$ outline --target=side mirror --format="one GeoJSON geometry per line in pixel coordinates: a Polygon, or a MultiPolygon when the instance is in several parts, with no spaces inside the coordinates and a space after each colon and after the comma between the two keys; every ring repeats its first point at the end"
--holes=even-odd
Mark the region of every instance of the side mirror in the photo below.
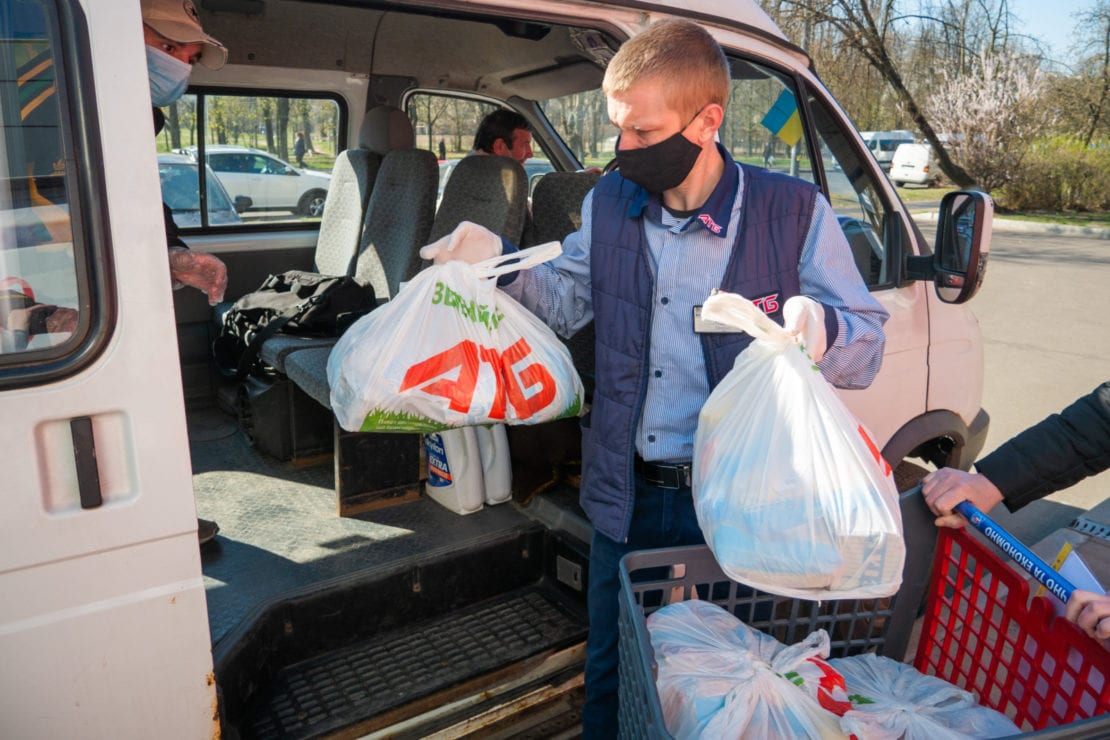
{"type": "Polygon", "coordinates": [[[234,199],[234,210],[240,214],[250,209],[253,205],[253,201],[249,196],[241,195],[237,195],[234,199]]]}
{"type": "Polygon", "coordinates": [[[945,195],[941,202],[934,254],[907,258],[907,274],[913,280],[932,280],[939,300],[947,303],[958,304],[970,300],[982,285],[989,253],[993,216],[993,202],[988,194],[978,191],[957,191],[945,195]]]}
{"type": "Polygon", "coordinates": [[[299,174],[292,166],[286,166],[284,170],[284,174],[290,176],[295,176],[299,174]]]}

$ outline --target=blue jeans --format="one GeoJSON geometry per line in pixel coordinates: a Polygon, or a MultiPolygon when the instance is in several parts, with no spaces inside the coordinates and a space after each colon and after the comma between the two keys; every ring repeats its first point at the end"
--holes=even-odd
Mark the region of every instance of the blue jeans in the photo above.
{"type": "Polygon", "coordinates": [[[588,592],[589,627],[585,675],[586,701],[582,711],[584,740],[610,740],[618,735],[618,625],[619,561],[626,553],[637,550],[704,543],[704,538],[696,520],[690,487],[677,490],[661,488],[642,482],[637,475],[633,514],[627,543],[617,543],[595,531],[591,547],[588,592]]]}

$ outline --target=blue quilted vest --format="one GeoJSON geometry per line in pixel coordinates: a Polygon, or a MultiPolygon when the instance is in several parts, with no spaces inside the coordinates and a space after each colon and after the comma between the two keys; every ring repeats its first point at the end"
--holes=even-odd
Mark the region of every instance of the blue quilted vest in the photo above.
{"type": "MultiPolygon", "coordinates": [[[[645,196],[641,188],[615,173],[603,177],[594,189],[591,252],[592,299],[596,334],[596,384],[590,414],[583,421],[583,468],[581,503],[597,531],[618,542],[626,541],[634,503],[633,466],[636,430],[646,390],[653,289],[649,250],[641,216],[630,214],[630,207],[645,196]]],[[[754,298],[777,293],[779,309],[771,316],[779,318],[784,300],[801,293],[797,264],[810,223],[818,187],[787,176],[741,165],[743,204],[722,289],[754,298]]],[[[749,334],[701,334],[701,340],[710,386],[714,387],[732,367],[736,357],[751,341],[749,334]]]]}

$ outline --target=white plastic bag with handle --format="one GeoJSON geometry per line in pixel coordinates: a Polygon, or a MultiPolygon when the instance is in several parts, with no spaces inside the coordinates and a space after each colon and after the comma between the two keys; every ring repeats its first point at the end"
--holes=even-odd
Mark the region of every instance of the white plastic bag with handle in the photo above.
{"type": "Polygon", "coordinates": [[[332,350],[327,366],[331,405],[341,426],[348,431],[425,432],[487,423],[532,424],[580,414],[584,389],[568,350],[551,329],[495,285],[498,276],[545,262],[561,254],[560,243],[554,242],[472,264],[457,260],[426,267],[404,286],[392,300],[352,324],[332,350]]]}
{"type": "Polygon", "coordinates": [[[848,410],[796,339],[741,295],[718,293],[705,300],[702,317],[749,333],[755,338],[708,398],[701,411],[694,444],[693,493],[697,517],[708,544],[725,573],[733,579],[771,593],[812,600],[886,597],[900,588],[905,552],[898,498],[891,471],[869,432],[848,410]]]}

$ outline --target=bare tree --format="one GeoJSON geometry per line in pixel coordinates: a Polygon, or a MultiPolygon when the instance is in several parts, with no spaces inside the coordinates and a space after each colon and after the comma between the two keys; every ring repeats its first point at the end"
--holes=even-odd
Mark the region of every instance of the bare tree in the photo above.
{"type": "Polygon", "coordinates": [[[788,11],[805,22],[836,29],[838,46],[858,53],[879,73],[893,92],[896,101],[915,127],[932,146],[942,170],[959,187],[969,187],[975,184],[974,179],[965,168],[953,160],[926,110],[906,81],[899,52],[901,37],[897,28],[907,24],[920,28],[933,24],[939,24],[948,45],[964,53],[968,50],[970,25],[961,21],[977,16],[979,25],[974,26],[976,42],[994,52],[1007,44],[1009,11],[1006,0],[952,0],[937,6],[943,13],[939,16],[925,13],[920,2],[910,12],[900,0],[776,0],[774,6],[782,12],[788,11]]]}
{"type": "Polygon", "coordinates": [[[1078,31],[1080,36],[1086,36],[1086,42],[1081,48],[1087,52],[1096,52],[1087,58],[1086,72],[1081,70],[1079,75],[1085,94],[1087,118],[1086,125],[1080,135],[1084,146],[1089,146],[1107,115],[1107,108],[1110,101],[1110,0],[1099,0],[1093,8],[1079,15],[1078,31]]]}
{"type": "Polygon", "coordinates": [[[1052,120],[1052,110],[1044,104],[1044,79],[1035,60],[1008,52],[991,55],[981,53],[973,73],[960,75],[946,74],[943,82],[928,102],[935,121],[954,137],[949,146],[979,186],[988,191],[995,190],[1020,176],[1022,162],[1032,143],[1045,132],[1052,120]]]}

